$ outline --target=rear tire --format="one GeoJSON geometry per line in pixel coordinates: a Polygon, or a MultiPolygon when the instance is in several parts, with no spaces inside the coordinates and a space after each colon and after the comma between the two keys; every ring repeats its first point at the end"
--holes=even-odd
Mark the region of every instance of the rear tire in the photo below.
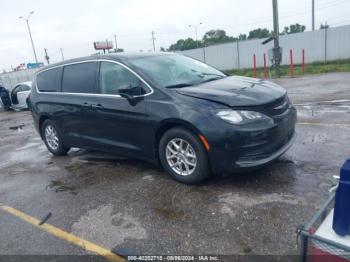
{"type": "Polygon", "coordinates": [[[58,156],[66,155],[70,149],[71,148],[64,145],[61,134],[51,120],[47,119],[42,125],[41,130],[41,134],[47,148],[53,155],[58,156]]]}
{"type": "Polygon", "coordinates": [[[207,153],[203,144],[196,135],[186,129],[177,127],[178,128],[173,128],[166,132],[162,137],[159,144],[159,157],[163,167],[172,178],[182,183],[191,184],[195,184],[199,183],[208,177],[210,173],[210,168],[207,153]]]}

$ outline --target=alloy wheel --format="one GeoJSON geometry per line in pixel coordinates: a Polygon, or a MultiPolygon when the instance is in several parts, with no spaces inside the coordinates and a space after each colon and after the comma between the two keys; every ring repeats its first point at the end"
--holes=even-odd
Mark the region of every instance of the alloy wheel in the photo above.
{"type": "Polygon", "coordinates": [[[166,158],[169,165],[175,173],[180,175],[185,176],[191,175],[195,171],[197,163],[197,157],[195,152],[192,146],[185,140],[181,138],[174,138],[167,143],[166,150],[166,158]]]}
{"type": "Polygon", "coordinates": [[[57,132],[53,126],[51,125],[47,125],[45,129],[45,138],[48,145],[52,150],[56,151],[58,149],[59,145],[59,140],[57,132]]]}

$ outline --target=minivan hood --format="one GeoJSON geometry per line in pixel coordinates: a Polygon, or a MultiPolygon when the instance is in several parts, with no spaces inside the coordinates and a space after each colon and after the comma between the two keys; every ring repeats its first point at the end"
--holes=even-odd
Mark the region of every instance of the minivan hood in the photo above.
{"type": "Polygon", "coordinates": [[[180,94],[193,97],[207,100],[223,104],[232,107],[258,106],[272,102],[280,98],[286,94],[286,90],[276,84],[262,80],[253,78],[236,76],[233,76],[189,87],[185,87],[177,90],[180,94]]]}

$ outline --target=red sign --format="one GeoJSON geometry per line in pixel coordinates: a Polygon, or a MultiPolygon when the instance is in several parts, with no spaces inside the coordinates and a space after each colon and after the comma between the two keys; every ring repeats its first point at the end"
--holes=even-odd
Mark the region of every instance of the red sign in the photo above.
{"type": "Polygon", "coordinates": [[[113,49],[113,42],[111,41],[101,41],[97,42],[94,42],[94,46],[95,50],[106,50],[113,49]]]}

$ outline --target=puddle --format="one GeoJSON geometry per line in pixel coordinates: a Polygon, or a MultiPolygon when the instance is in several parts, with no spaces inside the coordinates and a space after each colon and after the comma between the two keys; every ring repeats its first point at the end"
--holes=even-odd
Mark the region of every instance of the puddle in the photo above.
{"type": "Polygon", "coordinates": [[[163,218],[167,219],[176,220],[183,220],[185,216],[185,212],[182,210],[173,210],[165,208],[155,208],[154,211],[163,218]]]}
{"type": "Polygon", "coordinates": [[[302,203],[302,199],[295,196],[289,195],[279,194],[275,193],[252,197],[242,196],[237,193],[225,193],[219,196],[219,203],[221,203],[221,213],[226,214],[233,218],[234,217],[242,212],[241,208],[248,209],[258,205],[273,203],[281,203],[293,205],[297,205],[302,203]]]}
{"type": "Polygon", "coordinates": [[[33,147],[40,147],[38,146],[43,145],[39,142],[30,142],[25,145],[21,147],[14,149],[17,151],[25,150],[33,147]]]}
{"type": "Polygon", "coordinates": [[[80,219],[72,225],[72,233],[88,240],[93,241],[111,249],[116,246],[124,243],[126,240],[133,239],[141,240],[147,237],[146,231],[138,219],[125,212],[116,211],[116,214],[112,205],[101,205],[94,209],[90,210],[80,217],[80,219]]]}
{"type": "Polygon", "coordinates": [[[323,114],[342,113],[350,113],[350,100],[329,100],[325,101],[322,101],[305,103],[295,104],[297,111],[299,117],[313,117],[318,116],[323,114]]]}
{"type": "Polygon", "coordinates": [[[68,185],[58,180],[52,180],[49,185],[46,186],[46,190],[54,190],[56,192],[64,192],[68,191],[70,193],[75,195],[77,194],[76,189],[75,187],[68,185]]]}
{"type": "Polygon", "coordinates": [[[152,181],[154,181],[154,179],[152,175],[146,175],[142,177],[143,180],[152,181]]]}
{"type": "Polygon", "coordinates": [[[284,156],[281,157],[275,160],[275,163],[281,163],[292,164],[296,164],[296,162],[292,159],[287,158],[284,156]]]}
{"type": "Polygon", "coordinates": [[[4,168],[9,167],[13,165],[17,165],[19,162],[23,165],[28,166],[32,168],[37,168],[46,165],[46,163],[51,156],[44,144],[40,143],[29,142],[29,143],[21,147],[17,148],[10,152],[5,152],[0,158],[0,168],[4,168]],[[5,159],[2,162],[1,158],[5,159]]]}
{"type": "Polygon", "coordinates": [[[308,138],[310,139],[309,142],[314,143],[326,143],[327,141],[327,135],[325,134],[323,134],[319,133],[321,134],[316,134],[309,137],[308,138]]]}

